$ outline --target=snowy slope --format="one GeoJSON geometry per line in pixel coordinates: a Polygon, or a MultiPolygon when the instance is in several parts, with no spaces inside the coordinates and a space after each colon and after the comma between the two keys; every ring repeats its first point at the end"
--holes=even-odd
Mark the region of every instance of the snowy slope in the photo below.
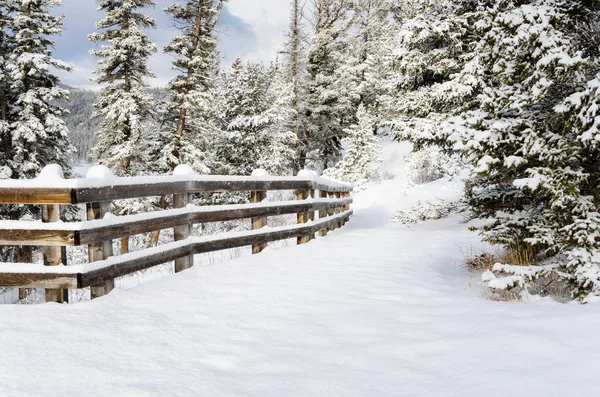
{"type": "Polygon", "coordinates": [[[357,198],[355,218],[345,228],[307,245],[280,249],[211,266],[202,266],[125,291],[119,290],[102,299],[75,305],[0,306],[0,333],[2,340],[2,359],[0,365],[0,391],[7,396],[78,394],[128,396],[409,396],[593,396],[600,387],[596,358],[600,352],[600,305],[561,305],[547,301],[524,304],[510,304],[487,301],[462,265],[464,248],[478,245],[476,236],[468,232],[458,217],[406,227],[390,223],[389,216],[411,193],[404,194],[401,157],[407,152],[402,145],[390,145],[386,165],[398,171],[398,178],[366,191],[357,198]]]}

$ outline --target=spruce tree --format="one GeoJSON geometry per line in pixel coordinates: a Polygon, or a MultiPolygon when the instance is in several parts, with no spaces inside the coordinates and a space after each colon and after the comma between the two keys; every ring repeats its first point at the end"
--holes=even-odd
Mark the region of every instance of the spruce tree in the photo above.
{"type": "Polygon", "coordinates": [[[166,121],[163,134],[164,147],[160,161],[168,169],[174,169],[177,165],[186,163],[192,165],[196,171],[203,173],[209,172],[206,165],[207,160],[205,150],[207,137],[214,133],[213,102],[218,61],[217,44],[215,29],[219,19],[220,11],[226,0],[188,0],[181,4],[173,4],[165,10],[171,15],[176,25],[181,31],[181,35],[175,37],[165,49],[166,52],[174,55],[173,67],[179,74],[169,84],[171,99],[170,114],[166,121]]]}
{"type": "Polygon", "coordinates": [[[583,1],[535,0],[518,3],[502,2],[490,10],[488,15],[477,24],[482,39],[477,51],[487,86],[480,97],[481,108],[451,119],[447,128],[452,143],[473,161],[474,171],[467,188],[467,196],[474,215],[489,220],[481,229],[486,241],[502,245],[532,262],[545,261],[543,266],[527,268],[497,265],[495,271],[511,274],[507,286],[525,286],[533,279],[541,277],[564,280],[572,284],[574,297],[584,299],[588,293],[600,293],[600,263],[598,256],[600,225],[598,181],[600,177],[598,163],[600,157],[595,140],[595,103],[598,95],[594,78],[586,83],[582,78],[599,59],[586,59],[574,39],[576,22],[586,19],[600,8],[598,4],[583,1]]]}
{"type": "Polygon", "coordinates": [[[97,133],[98,141],[94,149],[95,155],[101,163],[108,166],[117,176],[129,176],[139,174],[144,164],[144,156],[147,150],[144,136],[147,132],[153,101],[152,96],[147,93],[144,79],[155,75],[147,67],[148,59],[157,49],[143,30],[157,26],[152,16],[138,12],[142,8],[155,5],[153,0],[98,0],[99,9],[107,15],[95,25],[100,32],[89,35],[89,39],[96,43],[104,43],[100,49],[92,51],[93,55],[99,58],[94,81],[104,85],[95,104],[95,115],[103,118],[97,133]]]}
{"type": "MultiPolygon", "coordinates": [[[[292,89],[292,93],[290,105],[292,110],[288,124],[296,136],[296,157],[305,159],[309,148],[301,110],[301,106],[305,99],[306,94],[305,85],[307,79],[306,58],[306,46],[305,44],[307,36],[303,22],[304,18],[304,3],[300,0],[291,0],[291,8],[289,29],[286,35],[287,39],[284,45],[283,53],[285,57],[283,72],[284,80],[291,84],[292,89]]],[[[300,165],[299,161],[294,161],[294,174],[297,174],[304,165],[300,165]]]]}
{"type": "Polygon", "coordinates": [[[348,52],[344,55],[343,79],[346,86],[344,90],[348,95],[355,112],[361,104],[375,117],[375,132],[386,118],[388,111],[390,97],[392,65],[390,61],[393,48],[395,30],[391,18],[392,2],[388,0],[354,0],[353,23],[349,40],[348,52]]]}
{"type": "Polygon", "coordinates": [[[351,24],[350,13],[352,6],[352,2],[348,0],[315,0],[314,5],[313,25],[314,29],[313,36],[308,54],[307,68],[309,76],[307,87],[307,97],[302,110],[306,131],[301,138],[305,142],[300,142],[299,163],[300,170],[304,168],[309,160],[316,166],[320,165],[326,168],[330,163],[339,159],[341,148],[341,141],[344,135],[344,129],[354,121],[355,114],[352,105],[343,89],[347,88],[348,84],[340,84],[339,74],[348,45],[345,37],[351,24]]]}
{"type": "Polygon", "coordinates": [[[222,72],[218,97],[220,98],[221,130],[210,147],[215,156],[213,168],[218,174],[239,175],[249,175],[257,168],[265,169],[272,175],[287,175],[290,171],[294,154],[291,149],[294,143],[293,133],[285,128],[285,120],[289,118],[291,93],[290,87],[282,84],[276,67],[265,68],[260,62],[243,62],[238,57],[230,68],[222,72]]]}
{"type": "Polygon", "coordinates": [[[0,179],[6,179],[12,177],[12,171],[8,164],[9,159],[12,157],[12,139],[10,131],[11,117],[10,113],[12,104],[14,102],[9,81],[9,68],[11,53],[14,47],[14,35],[11,27],[13,19],[11,15],[15,10],[15,2],[12,0],[0,0],[0,179]]]}
{"type": "Polygon", "coordinates": [[[476,24],[487,16],[487,8],[492,2],[485,0],[426,0],[407,0],[396,5],[395,14],[398,28],[396,32],[392,59],[393,71],[392,82],[396,87],[395,100],[389,109],[391,120],[390,124],[398,139],[412,141],[418,148],[432,144],[445,146],[445,137],[441,132],[443,124],[448,118],[478,106],[477,96],[483,88],[479,59],[476,49],[481,36],[475,29],[476,24]]]}
{"type": "MultiPolygon", "coordinates": [[[[51,9],[61,3],[57,0],[6,0],[0,2],[0,139],[2,145],[0,152],[0,178],[27,179],[37,177],[42,169],[49,164],[60,164],[67,175],[70,171],[71,157],[74,151],[68,140],[68,130],[61,118],[65,111],[56,104],[57,100],[67,98],[69,92],[60,87],[58,78],[54,75],[52,70],[70,70],[71,66],[52,57],[53,42],[50,36],[62,33],[62,17],[54,16],[51,9]]],[[[2,208],[0,217],[11,219],[39,219],[39,207],[9,205],[2,208]]],[[[12,251],[13,260],[28,262],[33,258],[30,247],[22,247],[12,251]]],[[[10,252],[3,250],[1,255],[5,261],[10,252]]]]}

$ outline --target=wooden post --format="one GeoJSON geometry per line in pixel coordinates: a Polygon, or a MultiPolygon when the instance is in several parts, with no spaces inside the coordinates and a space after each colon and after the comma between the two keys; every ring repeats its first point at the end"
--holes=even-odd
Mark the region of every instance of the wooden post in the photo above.
{"type": "MultiPolygon", "coordinates": [[[[339,214],[343,212],[343,206],[340,206],[335,208],[335,214],[339,214]]],[[[341,219],[337,224],[336,228],[340,228],[343,226],[343,222],[341,219]]],[[[335,198],[338,199],[342,198],[341,197],[341,192],[336,192],[335,194],[335,198]]]]}
{"type": "MultiPolygon", "coordinates": [[[[345,204],[343,208],[344,211],[346,211],[350,210],[350,204],[345,204]]],[[[351,197],[350,196],[350,192],[346,192],[344,193],[343,193],[342,197],[347,198],[351,197]]],[[[345,217],[343,221],[345,226],[345,223],[349,221],[350,218],[349,217],[345,217]]]]}
{"type": "MultiPolygon", "coordinates": [[[[93,262],[105,260],[112,256],[113,256],[113,249],[112,240],[108,240],[106,241],[100,241],[88,245],[88,256],[89,262],[93,262]]],[[[105,202],[88,203],[86,206],[88,220],[94,220],[103,219],[106,214],[110,212],[111,206],[111,202],[105,202]]],[[[109,279],[99,284],[90,287],[91,297],[93,299],[106,295],[114,289],[114,279],[109,279]]]]}
{"type": "MultiPolygon", "coordinates": [[[[307,223],[309,219],[309,212],[301,212],[297,214],[297,223],[302,224],[307,223]]],[[[307,189],[303,189],[301,190],[297,190],[297,200],[305,200],[309,197],[310,191],[307,189]]],[[[300,245],[305,244],[309,242],[311,237],[309,233],[308,235],[304,235],[297,238],[297,244],[300,245]]]]}
{"type": "MultiPolygon", "coordinates": [[[[328,216],[332,216],[336,213],[336,209],[332,208],[331,208],[327,210],[327,214],[328,216]]],[[[332,192],[327,192],[328,198],[335,198],[335,194],[332,192]]],[[[335,226],[330,226],[329,229],[329,231],[331,231],[335,230],[335,226]]]]}
{"type": "MultiPolygon", "coordinates": [[[[174,229],[174,237],[175,241],[179,241],[187,239],[191,234],[191,224],[186,224],[184,225],[176,226],[174,229]]],[[[194,259],[193,255],[181,258],[175,260],[175,272],[178,273],[187,269],[191,268],[194,264],[194,259]]],[[[173,203],[175,208],[183,208],[189,204],[192,200],[190,199],[192,198],[191,194],[185,193],[183,194],[175,194],[173,197],[173,203]]]]}
{"type": "MultiPolygon", "coordinates": [[[[44,266],[58,266],[62,264],[61,247],[53,247],[45,246],[43,249],[43,258],[44,266]]],[[[48,223],[56,222],[60,221],[60,205],[42,205],[42,223],[48,223]]],[[[53,302],[64,303],[64,291],[61,289],[45,289],[46,302],[53,302]]]]}
{"type": "MultiPolygon", "coordinates": [[[[261,229],[267,225],[267,217],[252,217],[251,220],[251,226],[252,230],[261,229]]],[[[251,191],[251,203],[260,203],[267,198],[267,191],[251,191]]],[[[257,244],[252,246],[252,253],[255,254],[261,253],[268,245],[266,242],[262,244],[257,244]]]]}
{"type": "MultiPolygon", "coordinates": [[[[315,212],[316,211],[313,210],[309,211],[309,217],[310,221],[314,221],[315,219],[315,212]]],[[[315,197],[315,191],[316,190],[312,189],[309,191],[309,195],[312,201],[315,197]]],[[[310,240],[316,239],[316,233],[314,233],[310,235],[310,240]]]]}
{"type": "MultiPolygon", "coordinates": [[[[327,217],[328,215],[328,211],[324,209],[319,211],[319,219],[322,219],[327,217]]],[[[328,232],[328,228],[324,228],[319,231],[319,235],[322,237],[326,236],[328,232]]],[[[319,193],[319,197],[322,198],[326,198],[328,197],[328,193],[326,191],[320,190],[319,193]]]]}
{"type": "MultiPolygon", "coordinates": [[[[13,249],[13,261],[19,263],[32,263],[33,259],[32,246],[15,246],[13,249]]],[[[28,295],[35,294],[35,289],[27,288],[19,288],[19,300],[27,299],[28,295]]]]}

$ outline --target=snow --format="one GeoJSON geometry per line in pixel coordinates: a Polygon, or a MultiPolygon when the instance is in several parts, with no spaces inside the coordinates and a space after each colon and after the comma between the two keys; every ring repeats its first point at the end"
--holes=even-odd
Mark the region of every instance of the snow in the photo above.
{"type": "Polygon", "coordinates": [[[93,179],[97,179],[106,181],[113,180],[115,177],[112,171],[108,167],[101,165],[96,165],[87,169],[86,174],[86,178],[93,179]]]}
{"type": "Polygon", "coordinates": [[[171,176],[151,176],[129,177],[115,177],[110,170],[103,166],[94,166],[89,168],[85,178],[63,180],[58,187],[54,178],[50,180],[39,178],[27,180],[0,180],[0,188],[87,188],[111,186],[154,184],[186,181],[197,182],[236,182],[275,181],[310,181],[335,187],[351,187],[351,184],[339,182],[317,176],[313,173],[298,177],[288,177],[272,176],[268,177],[260,176],[251,176],[201,175],[180,174],[171,176]]]}
{"type": "Polygon", "coordinates": [[[403,160],[411,145],[385,145],[383,168],[396,176],[357,195],[354,218],[344,227],[306,245],[267,250],[261,254],[229,261],[215,266],[204,265],[128,290],[116,290],[104,298],[69,306],[51,304],[36,306],[0,305],[0,331],[3,349],[0,364],[0,387],[5,395],[37,395],[46,389],[57,395],[85,390],[88,395],[155,396],[167,395],[230,396],[447,396],[474,397],[595,395],[600,385],[597,368],[600,339],[600,305],[563,305],[544,299],[521,305],[489,301],[483,295],[480,280],[464,268],[464,250],[482,248],[475,234],[468,231],[460,215],[407,228],[390,223],[390,215],[415,195],[435,197],[443,188],[454,193],[456,180],[444,180],[423,187],[407,188],[403,160]]]}
{"type": "Polygon", "coordinates": [[[251,176],[254,177],[268,177],[269,175],[268,171],[267,171],[263,169],[256,169],[252,172],[251,176]]]}
{"type": "Polygon", "coordinates": [[[44,167],[37,178],[46,182],[55,182],[64,179],[64,175],[63,170],[61,166],[57,164],[51,164],[44,167]]]}
{"type": "Polygon", "coordinates": [[[197,174],[191,166],[186,164],[180,164],[174,169],[173,174],[173,175],[178,176],[196,176],[197,174]]]}

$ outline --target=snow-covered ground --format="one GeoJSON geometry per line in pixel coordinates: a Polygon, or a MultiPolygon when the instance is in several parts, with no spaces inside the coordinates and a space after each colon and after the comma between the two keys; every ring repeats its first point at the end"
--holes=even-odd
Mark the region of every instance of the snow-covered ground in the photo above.
{"type": "Polygon", "coordinates": [[[303,246],[291,246],[216,264],[203,263],[190,270],[126,290],[118,290],[101,299],[69,306],[51,304],[34,306],[0,305],[0,335],[2,342],[0,394],[10,396],[42,395],[187,396],[462,396],[593,396],[599,391],[598,358],[600,351],[600,305],[563,305],[544,300],[523,304],[486,301],[478,279],[464,268],[464,252],[481,247],[476,235],[467,231],[460,216],[407,227],[390,223],[390,217],[402,206],[410,207],[413,197],[450,197],[461,190],[455,181],[443,181],[407,190],[402,159],[410,147],[386,144],[385,166],[397,176],[360,194],[355,203],[356,215],[345,228],[303,246]]]}

